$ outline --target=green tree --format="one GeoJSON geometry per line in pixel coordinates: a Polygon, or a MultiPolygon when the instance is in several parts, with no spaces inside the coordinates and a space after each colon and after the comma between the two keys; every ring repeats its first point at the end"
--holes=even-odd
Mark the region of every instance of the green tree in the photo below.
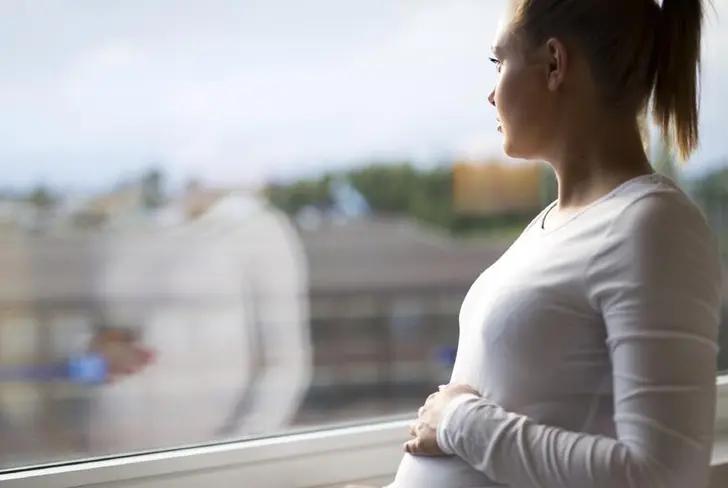
{"type": "Polygon", "coordinates": [[[26,198],[26,200],[34,206],[40,209],[48,209],[53,207],[58,202],[58,197],[53,192],[43,185],[39,185],[30,191],[26,198]]]}
{"type": "Polygon", "coordinates": [[[163,186],[164,182],[164,174],[160,169],[152,168],[145,172],[142,176],[140,180],[142,195],[142,203],[145,208],[152,209],[160,207],[164,203],[165,199],[163,186]]]}
{"type": "MultiPolygon", "coordinates": [[[[425,170],[416,168],[405,161],[392,164],[382,163],[372,164],[336,175],[349,181],[352,185],[366,200],[372,211],[379,214],[408,216],[421,222],[432,225],[453,233],[470,233],[485,230],[489,232],[507,228],[509,235],[526,225],[532,216],[522,212],[506,215],[475,217],[455,215],[453,207],[453,169],[447,165],[425,170]]],[[[324,208],[331,205],[330,189],[334,175],[328,174],[318,179],[308,179],[285,185],[280,184],[268,186],[266,193],[270,202],[290,215],[308,205],[324,208]]],[[[545,167],[543,179],[543,196],[551,201],[555,198],[556,186],[553,172],[545,167]]]]}
{"type": "Polygon", "coordinates": [[[307,206],[314,206],[320,208],[331,206],[330,187],[334,175],[326,174],[320,178],[301,180],[288,185],[284,184],[272,184],[267,187],[265,193],[269,201],[274,205],[290,215],[296,214],[299,210],[307,206]]]}
{"type": "Polygon", "coordinates": [[[364,197],[375,212],[389,214],[406,214],[411,208],[411,201],[420,183],[419,179],[420,175],[409,163],[389,164],[373,164],[351,172],[348,176],[352,184],[364,197]]]}

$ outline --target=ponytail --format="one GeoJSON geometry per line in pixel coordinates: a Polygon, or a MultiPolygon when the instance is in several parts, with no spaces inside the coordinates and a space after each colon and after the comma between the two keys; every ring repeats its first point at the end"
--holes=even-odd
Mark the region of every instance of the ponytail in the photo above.
{"type": "Polygon", "coordinates": [[[653,51],[653,61],[655,81],[653,96],[653,115],[665,138],[676,146],[680,155],[686,159],[698,145],[699,83],[701,39],[703,12],[702,0],[663,0],[653,51]]]}

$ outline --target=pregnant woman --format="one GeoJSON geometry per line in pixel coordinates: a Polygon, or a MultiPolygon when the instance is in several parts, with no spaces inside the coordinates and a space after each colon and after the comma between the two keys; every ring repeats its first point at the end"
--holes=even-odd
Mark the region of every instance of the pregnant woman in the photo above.
{"type": "Polygon", "coordinates": [[[476,278],[461,307],[459,347],[450,383],[428,397],[411,426],[403,458],[390,488],[468,488],[506,486],[512,488],[704,488],[707,483],[714,417],[716,361],[721,282],[717,242],[700,211],[671,179],[653,172],[645,153],[637,119],[649,107],[665,136],[685,158],[698,144],[697,83],[703,5],[695,0],[583,0],[514,0],[500,25],[492,51],[499,76],[489,101],[496,109],[507,155],[519,158],[546,160],[558,177],[558,198],[535,218],[500,259],[476,278]]]}

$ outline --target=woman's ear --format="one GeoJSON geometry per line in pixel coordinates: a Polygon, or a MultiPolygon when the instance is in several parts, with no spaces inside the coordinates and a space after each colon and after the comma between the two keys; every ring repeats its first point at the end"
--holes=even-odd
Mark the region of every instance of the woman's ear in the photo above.
{"type": "Polygon", "coordinates": [[[568,54],[565,44],[557,38],[550,38],[546,41],[547,67],[547,84],[550,91],[558,91],[564,82],[568,63],[568,54]]]}

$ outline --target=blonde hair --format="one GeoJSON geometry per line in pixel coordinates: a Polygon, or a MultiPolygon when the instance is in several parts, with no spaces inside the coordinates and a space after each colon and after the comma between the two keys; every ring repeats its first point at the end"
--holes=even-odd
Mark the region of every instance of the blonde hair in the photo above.
{"type": "Polygon", "coordinates": [[[558,37],[571,42],[587,57],[595,79],[599,84],[606,103],[639,112],[652,100],[652,114],[669,145],[676,146],[682,158],[687,158],[698,145],[699,82],[701,37],[703,14],[703,0],[662,0],[662,7],[654,0],[518,0],[513,23],[532,45],[539,45],[550,37],[558,37]]]}

